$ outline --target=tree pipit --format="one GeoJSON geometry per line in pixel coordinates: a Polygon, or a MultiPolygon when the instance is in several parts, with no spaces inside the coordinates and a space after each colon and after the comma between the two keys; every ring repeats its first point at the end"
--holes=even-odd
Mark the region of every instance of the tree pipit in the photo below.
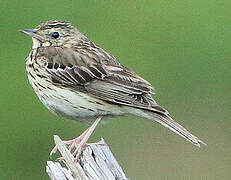
{"type": "MultiPolygon", "coordinates": [[[[72,149],[76,143],[79,147],[74,155],[78,158],[79,154],[99,122],[116,116],[133,115],[145,118],[154,122],[158,122],[198,147],[203,142],[171,118],[169,112],[157,104],[153,97],[153,88],[150,83],[139,76],[119,63],[115,57],[94,43],[90,40],[69,22],[58,20],[52,20],[44,23],[33,29],[26,29],[20,31],[33,38],[33,44],[32,50],[29,55],[26,62],[26,69],[29,81],[40,100],[50,111],[66,118],[90,124],[92,124],[81,136],[69,141],[64,141],[72,149]]],[[[54,148],[51,154],[57,150],[54,148]]]]}

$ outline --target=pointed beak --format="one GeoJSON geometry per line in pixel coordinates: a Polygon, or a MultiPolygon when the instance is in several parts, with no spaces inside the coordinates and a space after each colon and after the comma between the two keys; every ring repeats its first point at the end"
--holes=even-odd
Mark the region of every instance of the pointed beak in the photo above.
{"type": "Polygon", "coordinates": [[[27,35],[40,41],[41,42],[45,41],[44,40],[44,39],[41,35],[37,34],[37,31],[32,29],[25,29],[23,30],[18,30],[21,32],[27,35]]]}

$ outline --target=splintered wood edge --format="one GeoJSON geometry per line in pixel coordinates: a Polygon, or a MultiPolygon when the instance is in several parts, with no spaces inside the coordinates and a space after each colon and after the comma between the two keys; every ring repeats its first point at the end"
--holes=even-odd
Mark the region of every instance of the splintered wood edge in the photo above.
{"type": "Polygon", "coordinates": [[[47,161],[46,171],[48,174],[51,180],[88,180],[92,179],[101,180],[115,179],[122,180],[128,180],[128,179],[120,166],[113,155],[103,138],[99,142],[88,145],[83,151],[80,157],[77,162],[62,140],[56,135],[54,135],[54,140],[57,147],[61,155],[61,161],[64,163],[58,162],[47,161]]]}

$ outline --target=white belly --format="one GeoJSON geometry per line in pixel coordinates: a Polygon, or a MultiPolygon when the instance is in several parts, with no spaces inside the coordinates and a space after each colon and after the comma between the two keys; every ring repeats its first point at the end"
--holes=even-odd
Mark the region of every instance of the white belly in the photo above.
{"type": "Polygon", "coordinates": [[[125,110],[126,109],[119,106],[113,104],[113,105],[100,100],[89,96],[84,93],[78,92],[73,92],[69,90],[66,89],[56,88],[56,93],[53,92],[55,91],[47,90],[45,95],[40,91],[36,91],[36,93],[39,97],[42,103],[51,111],[56,113],[57,114],[70,119],[78,120],[82,121],[82,118],[86,119],[89,118],[89,121],[93,121],[90,119],[95,119],[96,117],[101,115],[104,116],[113,116],[126,114],[125,110]]]}

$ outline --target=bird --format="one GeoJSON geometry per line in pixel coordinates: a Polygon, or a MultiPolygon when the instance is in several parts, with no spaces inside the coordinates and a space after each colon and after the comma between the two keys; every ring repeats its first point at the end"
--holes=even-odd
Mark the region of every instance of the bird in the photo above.
{"type": "MultiPolygon", "coordinates": [[[[196,146],[200,147],[200,145],[205,143],[194,135],[181,125],[173,120],[169,112],[158,104],[153,98],[155,94],[153,86],[147,81],[131,70],[122,65],[114,56],[93,42],[77,29],[73,26],[71,22],[62,20],[50,20],[39,25],[33,29],[24,29],[19,31],[31,37],[33,42],[32,49],[26,60],[26,70],[29,82],[40,100],[50,111],[65,118],[85,123],[91,126],[79,136],[72,140],[64,141],[64,143],[73,147],[74,144],[78,144],[79,148],[75,152],[75,156],[78,157],[83,149],[86,145],[89,138],[98,124],[102,124],[109,119],[122,116],[133,115],[161,124],[196,146]]],[[[58,148],[54,148],[51,152],[51,154],[55,153],[58,148]]]]}

